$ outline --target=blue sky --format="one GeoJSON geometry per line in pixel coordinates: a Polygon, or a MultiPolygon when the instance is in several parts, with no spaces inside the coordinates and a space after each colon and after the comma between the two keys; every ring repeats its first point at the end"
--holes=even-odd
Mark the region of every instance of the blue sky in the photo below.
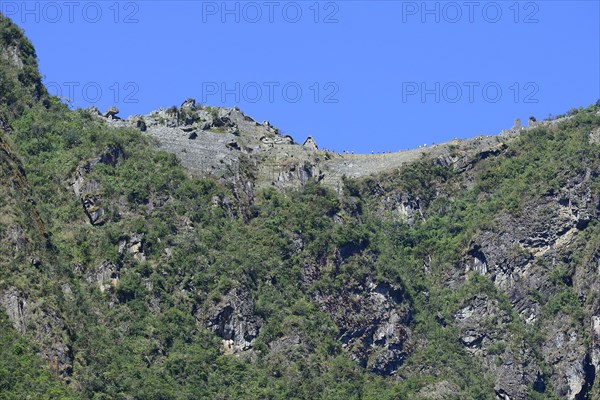
{"type": "Polygon", "coordinates": [[[0,1],[0,9],[24,29],[36,48],[42,73],[51,93],[71,98],[75,106],[87,107],[95,103],[101,110],[117,104],[123,116],[148,113],[157,108],[178,105],[189,96],[214,106],[237,106],[257,120],[267,120],[299,141],[312,134],[321,147],[367,153],[416,147],[422,144],[492,133],[511,127],[516,117],[526,120],[531,114],[540,119],[600,100],[600,9],[598,1],[246,1],[28,1],[0,1]]]}

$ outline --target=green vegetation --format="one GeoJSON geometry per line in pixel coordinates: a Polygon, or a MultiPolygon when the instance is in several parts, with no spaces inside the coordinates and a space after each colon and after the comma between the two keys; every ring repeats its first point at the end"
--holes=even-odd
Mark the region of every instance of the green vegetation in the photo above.
{"type": "MultiPolygon", "coordinates": [[[[17,73],[10,60],[0,57],[0,120],[12,127],[0,139],[0,293],[19,293],[29,305],[21,311],[26,334],[19,335],[0,311],[0,398],[169,399],[414,399],[443,381],[455,389],[460,399],[494,399],[495,368],[524,348],[531,349],[526,362],[543,366],[547,387],[529,387],[530,398],[553,398],[552,366],[546,366],[541,348],[550,339],[547,327],[558,319],[585,333],[599,291],[591,288],[585,298],[574,283],[584,271],[596,268],[600,236],[600,224],[586,220],[564,254],[534,255],[533,246],[517,242],[502,250],[508,264],[521,260],[544,279],[525,296],[539,307],[538,320],[526,322],[515,306],[513,295],[488,275],[466,269],[476,241],[515,220],[543,226],[537,231],[550,236],[544,222],[555,217],[544,202],[550,198],[566,207],[562,189],[584,184],[591,200],[600,197],[600,146],[589,144],[588,133],[600,126],[599,105],[573,111],[558,125],[543,125],[505,143],[499,154],[475,160],[462,170],[426,157],[401,169],[361,181],[344,179],[344,194],[337,194],[313,181],[294,191],[263,190],[250,196],[231,182],[189,178],[175,155],[161,152],[137,129],[111,129],[84,110],[70,110],[56,98],[48,98],[40,83],[33,49],[15,26],[0,18],[0,48],[18,48],[25,67],[17,73]],[[349,290],[366,286],[369,280],[397,287],[411,316],[403,323],[411,330],[409,355],[394,377],[380,377],[350,358],[340,339],[343,333],[340,312],[319,299],[347,294],[349,311],[360,302],[360,295],[349,290]],[[201,310],[217,305],[237,290],[246,290],[262,326],[250,352],[227,355],[221,338],[205,327],[201,310]],[[455,316],[475,298],[485,298],[503,314],[481,318],[482,330],[499,337],[487,347],[488,365],[466,348],[455,316]],[[77,170],[109,149],[118,149],[122,155],[116,163],[97,163],[85,173],[104,212],[104,224],[92,227],[73,188],[77,170]],[[61,378],[38,356],[58,343],[71,349],[65,357],[72,371],[61,378]],[[413,215],[403,216],[397,211],[399,202],[411,203],[413,215]],[[130,249],[135,236],[143,257],[130,249]],[[106,264],[113,268],[106,277],[99,272],[106,264]],[[292,342],[281,350],[274,343],[292,342]]],[[[249,161],[241,167],[241,181],[252,181],[254,172],[249,161]]],[[[216,120],[219,109],[206,107],[216,120]]]]}
{"type": "MultiPolygon", "coordinates": [[[[188,179],[175,156],[160,152],[138,131],[106,128],[84,111],[71,111],[55,99],[46,105],[38,105],[14,121],[9,143],[23,161],[37,209],[51,234],[46,245],[34,248],[45,259],[42,271],[27,263],[31,248],[19,254],[0,274],[1,287],[13,287],[33,298],[44,299],[46,309],[60,310],[74,336],[69,339],[75,355],[72,380],[78,383],[76,393],[84,398],[126,398],[132,395],[139,399],[234,398],[312,399],[317,398],[410,398],[423,387],[443,377],[462,389],[462,398],[491,398],[492,377],[462,348],[456,327],[439,325],[438,312],[447,320],[471,297],[483,294],[495,299],[514,321],[504,329],[526,338],[532,329],[519,321],[505,295],[484,277],[474,272],[457,291],[444,285],[447,274],[459,265],[473,234],[490,226],[496,215],[515,213],[531,199],[557,189],[581,169],[581,160],[591,166],[600,159],[597,148],[586,146],[582,128],[599,122],[583,112],[557,132],[536,129],[510,144],[503,157],[480,161],[476,183],[469,191],[459,190],[457,173],[425,159],[398,172],[362,182],[346,181],[347,193],[340,197],[312,181],[299,190],[283,194],[272,189],[258,193],[252,205],[225,203],[223,199],[236,197],[230,188],[209,180],[188,179]],[[337,339],[339,327],[311,301],[313,292],[339,292],[351,282],[361,282],[367,275],[403,287],[414,309],[412,327],[414,336],[420,338],[403,369],[404,380],[383,379],[367,372],[345,356],[337,339]],[[266,321],[255,343],[256,361],[222,354],[220,341],[193,318],[193,310],[201,305],[216,302],[237,286],[250,289],[258,316],[266,321]],[[109,146],[122,149],[125,157],[115,167],[99,164],[88,176],[99,184],[109,221],[99,228],[89,225],[68,183],[78,165],[104,151],[109,146]],[[376,204],[380,193],[409,193],[418,198],[425,217],[410,223],[378,215],[376,204]],[[88,275],[106,261],[119,267],[119,284],[102,293],[88,275]],[[269,342],[299,331],[304,344],[285,359],[269,352],[269,342]],[[118,251],[120,243],[134,234],[143,235],[144,263],[118,251]],[[303,267],[315,263],[324,266],[317,281],[305,283],[303,267]],[[409,373],[427,364],[429,375],[409,373]],[[302,238],[302,250],[292,248],[295,238],[302,238]],[[334,261],[342,248],[346,259],[340,264],[334,261]],[[63,294],[68,285],[71,295],[63,294]]],[[[581,306],[569,287],[557,293],[544,308],[549,315],[564,311],[580,321],[581,306]]],[[[559,266],[551,275],[557,287],[562,287],[568,271],[559,266]]],[[[498,342],[489,351],[499,359],[510,343],[498,342]]],[[[16,335],[2,333],[4,342],[16,335]]]]}
{"type": "Polygon", "coordinates": [[[47,92],[41,81],[41,77],[38,71],[37,62],[35,51],[31,43],[23,34],[22,30],[6,18],[0,16],[0,128],[6,128],[11,119],[19,115],[28,107],[47,96],[47,92]]]}
{"type": "Polygon", "coordinates": [[[28,399],[37,399],[44,400],[59,399],[69,400],[78,398],[45,366],[33,347],[28,343],[14,330],[4,314],[0,312],[0,394],[2,398],[7,400],[28,399]]]}

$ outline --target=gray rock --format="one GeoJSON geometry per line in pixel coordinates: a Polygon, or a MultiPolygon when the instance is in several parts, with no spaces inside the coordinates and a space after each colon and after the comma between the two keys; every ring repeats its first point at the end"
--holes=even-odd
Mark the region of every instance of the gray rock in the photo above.
{"type": "Polygon", "coordinates": [[[28,301],[19,294],[16,289],[10,287],[4,294],[1,300],[3,306],[9,319],[13,324],[15,330],[22,334],[26,334],[27,319],[29,312],[28,301]]]}
{"type": "Polygon", "coordinates": [[[399,367],[403,364],[409,353],[410,330],[408,326],[411,318],[411,311],[408,303],[401,289],[386,283],[376,283],[369,279],[363,284],[346,288],[341,293],[319,294],[315,295],[315,301],[320,304],[323,311],[329,313],[340,330],[340,340],[346,352],[361,365],[380,375],[394,375],[399,367]]]}
{"type": "Polygon", "coordinates": [[[102,115],[99,109],[95,106],[92,106],[87,109],[87,110],[91,115],[96,116],[100,116],[102,115]]]}
{"type": "Polygon", "coordinates": [[[112,106],[105,112],[104,116],[105,118],[114,119],[116,118],[117,114],[119,114],[119,110],[116,106],[112,106]]]}
{"type": "Polygon", "coordinates": [[[219,303],[202,307],[195,312],[197,320],[224,340],[224,348],[226,352],[235,353],[247,351],[253,347],[253,341],[258,335],[261,327],[263,323],[262,319],[255,315],[253,301],[248,291],[240,288],[231,290],[219,303]]]}
{"type": "Polygon", "coordinates": [[[308,136],[306,140],[304,141],[303,146],[308,149],[313,150],[318,150],[318,147],[315,141],[312,137],[313,136],[308,136]]]}
{"type": "Polygon", "coordinates": [[[180,108],[183,110],[194,110],[196,107],[196,100],[192,98],[188,98],[182,103],[180,108]]]}
{"type": "Polygon", "coordinates": [[[595,145],[600,144],[600,128],[596,128],[589,133],[589,142],[591,145],[595,145]]]}
{"type": "Polygon", "coordinates": [[[106,222],[104,209],[100,206],[101,202],[101,197],[94,195],[86,195],[81,201],[86,215],[91,225],[102,225],[106,222]]]}
{"type": "Polygon", "coordinates": [[[46,307],[43,302],[37,302],[26,294],[20,293],[16,288],[9,288],[0,294],[0,304],[5,310],[15,329],[21,334],[28,338],[39,347],[40,354],[50,365],[53,371],[68,382],[72,371],[72,364],[73,356],[68,337],[67,327],[57,312],[46,307]]]}
{"type": "Polygon", "coordinates": [[[119,277],[119,269],[116,265],[109,261],[105,261],[95,270],[88,274],[87,278],[89,282],[94,284],[98,287],[101,292],[104,292],[111,287],[116,287],[118,283],[119,277]]]}
{"type": "Polygon", "coordinates": [[[491,299],[484,295],[478,295],[468,300],[453,316],[455,325],[459,330],[461,343],[465,346],[465,350],[474,356],[481,359],[486,368],[495,379],[495,390],[498,399],[510,398],[512,400],[525,400],[529,398],[528,394],[533,386],[543,393],[543,370],[532,358],[526,349],[523,353],[504,344],[513,340],[507,328],[511,320],[511,316],[501,308],[497,300],[491,299]]]}
{"type": "Polygon", "coordinates": [[[93,170],[96,165],[101,164],[109,165],[114,167],[119,160],[124,156],[121,147],[109,146],[104,149],[104,152],[95,158],[84,163],[77,168],[71,184],[75,193],[79,198],[82,204],[85,213],[91,225],[101,225],[106,222],[104,209],[102,205],[102,197],[100,194],[101,189],[99,183],[93,180],[88,179],[87,175],[93,170]]]}
{"type": "Polygon", "coordinates": [[[125,247],[128,249],[128,253],[133,255],[134,260],[139,261],[137,262],[142,262],[146,260],[146,256],[144,252],[144,248],[143,244],[144,234],[133,234],[128,241],[127,241],[119,247],[119,251],[123,252],[125,247]]]}

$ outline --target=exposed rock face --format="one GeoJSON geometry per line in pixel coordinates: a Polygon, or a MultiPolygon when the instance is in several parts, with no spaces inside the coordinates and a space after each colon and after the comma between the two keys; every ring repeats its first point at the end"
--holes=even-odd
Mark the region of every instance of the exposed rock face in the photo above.
{"type": "Polygon", "coordinates": [[[594,367],[595,372],[596,374],[600,373],[600,316],[592,316],[591,321],[592,332],[591,334],[592,342],[591,363],[594,367]]]}
{"type": "Polygon", "coordinates": [[[403,363],[409,353],[410,331],[408,327],[411,317],[409,305],[403,294],[401,289],[385,283],[376,283],[368,279],[364,284],[352,287],[335,294],[317,294],[314,299],[321,305],[322,310],[329,313],[340,330],[340,340],[351,358],[355,359],[363,366],[378,374],[385,375],[393,375],[403,363]]]}
{"type": "Polygon", "coordinates": [[[4,49],[0,54],[0,58],[7,62],[11,63],[15,67],[20,70],[22,70],[24,66],[23,60],[21,56],[20,52],[17,46],[13,45],[14,46],[9,46],[4,49]]]}
{"type": "Polygon", "coordinates": [[[501,290],[505,291],[525,321],[532,324],[537,318],[539,303],[528,295],[534,289],[547,296],[551,294],[549,290],[548,274],[543,271],[535,260],[547,260],[551,263],[577,241],[577,236],[597,214],[597,199],[591,198],[589,170],[577,182],[573,182],[560,193],[550,194],[528,204],[524,204],[522,213],[516,217],[505,214],[498,215],[496,225],[498,229],[481,232],[475,240],[473,246],[465,256],[465,272],[476,271],[489,277],[501,290]]]}
{"type": "Polygon", "coordinates": [[[4,305],[6,312],[14,327],[20,334],[25,334],[26,330],[27,318],[29,315],[29,308],[27,300],[20,296],[14,288],[5,292],[1,302],[4,305]]]}
{"type": "Polygon", "coordinates": [[[382,190],[382,194],[383,198],[379,204],[379,213],[381,214],[390,211],[397,215],[399,219],[409,223],[413,222],[417,219],[423,217],[421,206],[421,202],[418,196],[406,192],[396,193],[390,193],[382,190]]]}
{"type": "Polygon", "coordinates": [[[80,198],[85,213],[91,225],[101,225],[106,222],[105,215],[105,211],[102,205],[102,197],[100,193],[100,187],[99,183],[86,177],[93,169],[96,165],[101,164],[109,165],[114,167],[119,159],[123,157],[123,152],[121,148],[117,147],[107,147],[102,154],[78,167],[72,185],[74,192],[80,198]]]}
{"type": "MultiPolygon", "coordinates": [[[[471,168],[477,160],[473,155],[480,154],[479,160],[498,153],[503,149],[498,136],[482,136],[464,141],[456,140],[424,148],[380,154],[345,154],[319,150],[314,139],[310,135],[302,145],[295,143],[291,136],[284,135],[267,121],[261,124],[234,108],[199,107],[193,99],[187,99],[179,108],[161,109],[144,116],[132,116],[124,120],[100,116],[108,125],[126,127],[134,127],[157,139],[161,148],[177,155],[194,176],[203,177],[231,178],[250,168],[253,172],[253,185],[259,188],[275,186],[279,188],[296,187],[314,179],[338,191],[342,190],[342,177],[357,178],[393,170],[409,162],[416,161],[425,154],[431,155],[442,163],[464,170],[471,168]],[[453,156],[454,151],[462,157],[453,156]]],[[[407,209],[399,211],[408,215],[414,211],[413,204],[404,204],[407,209]]],[[[98,117],[95,111],[91,114],[98,117]]]]}
{"type": "Polygon", "coordinates": [[[548,363],[553,366],[555,382],[554,383],[555,389],[558,395],[569,400],[579,399],[583,399],[589,388],[585,387],[590,383],[593,383],[595,372],[588,353],[588,349],[584,342],[583,336],[581,332],[569,323],[569,317],[559,313],[555,317],[545,328],[549,334],[546,341],[543,346],[542,350],[545,358],[548,363]]]}
{"type": "Polygon", "coordinates": [[[507,326],[511,321],[511,317],[507,311],[502,309],[496,300],[483,296],[476,296],[463,305],[454,315],[454,321],[461,333],[460,340],[466,351],[484,360],[486,367],[495,378],[495,390],[498,398],[502,399],[506,398],[524,400],[529,398],[528,391],[533,387],[542,393],[544,390],[543,373],[542,368],[531,361],[532,357],[528,350],[506,346],[516,340],[508,331],[507,326]]]}
{"type": "MultiPolygon", "coordinates": [[[[565,375],[568,387],[566,398],[569,400],[576,400],[589,398],[588,395],[592,385],[594,384],[596,374],[594,365],[591,365],[589,357],[585,356],[582,360],[576,362],[567,370],[565,375]]],[[[563,388],[563,387],[559,385],[559,394],[563,388]]]]}
{"type": "MultiPolygon", "coordinates": [[[[82,200],[83,207],[86,214],[89,220],[92,225],[101,225],[105,222],[104,217],[104,210],[101,206],[101,197],[96,195],[86,195],[82,200]]],[[[90,182],[92,187],[97,187],[97,182],[90,182]]],[[[89,190],[89,187],[85,189],[89,190]]]]}
{"type": "Polygon", "coordinates": [[[108,261],[104,261],[96,270],[90,272],[87,277],[88,281],[93,283],[97,285],[101,292],[104,292],[111,287],[116,287],[118,283],[119,277],[119,268],[113,263],[108,261]]]}
{"type": "Polygon", "coordinates": [[[126,254],[131,254],[133,257],[133,259],[139,262],[142,262],[146,260],[146,256],[144,252],[144,234],[138,234],[136,233],[131,235],[128,239],[122,240],[119,244],[118,252],[122,257],[126,254]]]}
{"type": "Polygon", "coordinates": [[[21,293],[14,288],[10,288],[0,293],[0,301],[15,329],[23,335],[40,344],[41,354],[43,358],[47,360],[54,371],[67,381],[72,372],[72,351],[68,338],[68,329],[56,311],[44,308],[26,295],[21,293]]]}
{"type": "MultiPolygon", "coordinates": [[[[582,250],[585,245],[581,238],[590,222],[598,217],[598,199],[593,196],[590,185],[596,172],[587,169],[567,183],[560,191],[548,193],[522,205],[518,214],[498,214],[493,228],[479,232],[471,246],[464,254],[460,271],[448,280],[449,286],[465,280],[468,273],[475,272],[484,276],[495,284],[498,289],[506,295],[511,307],[526,325],[533,326],[539,322],[544,304],[554,297],[561,286],[551,282],[550,270],[564,271],[556,278],[563,285],[577,293],[581,304],[585,304],[597,281],[597,256],[591,256],[589,261],[572,262],[573,254],[582,250]]],[[[494,300],[476,297],[454,315],[455,322],[461,330],[461,341],[468,352],[483,360],[496,379],[496,394],[499,399],[527,399],[529,389],[543,392],[549,383],[561,399],[587,399],[594,381],[599,360],[596,340],[589,345],[579,323],[571,316],[560,313],[544,317],[543,324],[539,329],[546,334],[541,353],[543,361],[552,371],[549,375],[535,360],[532,344],[522,343],[517,349],[514,344],[516,340],[502,326],[512,322],[512,317],[500,308],[494,300]]],[[[600,325],[592,315],[588,324],[592,338],[597,337],[595,332],[600,325]]],[[[590,313],[596,313],[596,306],[592,306],[590,313]]]]}
{"type": "Polygon", "coordinates": [[[253,347],[253,341],[258,335],[263,322],[260,318],[255,315],[253,301],[249,293],[243,289],[233,289],[217,304],[208,305],[201,308],[195,312],[196,319],[210,330],[214,331],[217,335],[223,339],[224,349],[226,353],[236,353],[248,350],[253,347]]]}
{"type": "Polygon", "coordinates": [[[484,253],[483,253],[478,245],[475,245],[468,253],[466,257],[466,272],[474,271],[484,275],[488,272],[488,263],[484,253]]]}
{"type": "Polygon", "coordinates": [[[597,129],[592,130],[589,135],[589,144],[593,145],[594,144],[600,144],[600,128],[595,128],[597,129]]]}

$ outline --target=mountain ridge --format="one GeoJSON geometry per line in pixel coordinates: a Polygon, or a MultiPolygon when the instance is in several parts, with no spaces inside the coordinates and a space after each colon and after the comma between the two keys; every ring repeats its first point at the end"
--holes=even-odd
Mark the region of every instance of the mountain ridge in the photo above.
{"type": "Polygon", "coordinates": [[[112,107],[103,114],[95,106],[89,109],[93,116],[97,116],[110,126],[136,128],[157,140],[160,148],[177,155],[188,170],[196,177],[223,177],[228,174],[239,174],[240,157],[251,163],[256,171],[256,187],[297,187],[313,177],[339,192],[342,188],[342,177],[356,179],[392,170],[425,156],[445,158],[445,162],[451,164],[458,163],[476,153],[498,152],[505,142],[526,131],[538,127],[551,127],[571,117],[565,116],[538,122],[532,119],[527,127],[519,125],[495,135],[481,135],[468,139],[457,139],[418,148],[380,154],[350,154],[346,152],[338,153],[324,149],[320,150],[310,135],[302,146],[289,135],[284,135],[267,121],[259,123],[236,108],[224,108],[208,106],[197,106],[195,99],[189,98],[179,107],[161,108],[144,116],[132,115],[123,120],[118,117],[118,108],[112,107]]]}
{"type": "Polygon", "coordinates": [[[600,357],[600,103],[571,111],[567,117],[495,136],[412,150],[411,154],[341,155],[297,144],[268,124],[258,124],[238,111],[196,106],[191,100],[178,107],[122,121],[113,108],[102,117],[97,110],[70,110],[61,100],[44,94],[38,73],[19,74],[22,64],[37,72],[32,50],[19,28],[0,17],[0,55],[15,47],[29,49],[22,58],[0,57],[0,195],[0,397],[54,399],[399,399],[591,399],[600,397],[597,375],[600,357]]]}

